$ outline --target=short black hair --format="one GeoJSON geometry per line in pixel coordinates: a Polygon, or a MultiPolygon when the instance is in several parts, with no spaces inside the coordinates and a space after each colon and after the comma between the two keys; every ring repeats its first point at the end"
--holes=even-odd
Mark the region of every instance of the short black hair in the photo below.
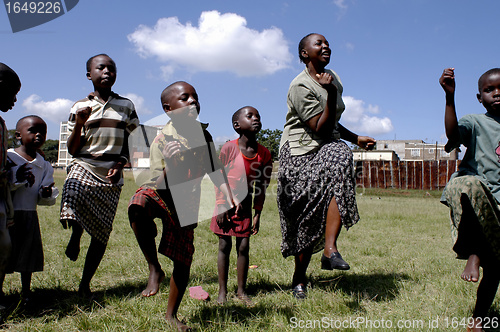
{"type": "Polygon", "coordinates": [[[160,98],[162,105],[164,104],[164,99],[169,97],[169,95],[172,90],[172,88],[178,84],[184,83],[182,84],[187,84],[192,85],[184,81],[177,81],[173,83],[167,86],[162,92],[160,98]]]}
{"type": "Polygon", "coordinates": [[[318,34],[316,33],[309,33],[309,34],[303,37],[300,41],[298,45],[298,52],[299,58],[302,63],[305,63],[304,59],[301,54],[302,49],[304,49],[305,45],[306,42],[308,38],[312,35],[318,34]]]}
{"type": "Polygon", "coordinates": [[[482,74],[478,80],[478,90],[480,94],[481,92],[481,87],[483,83],[487,76],[489,76],[493,74],[500,74],[500,68],[493,68],[489,70],[482,74]]]}
{"type": "Polygon", "coordinates": [[[233,114],[232,118],[232,122],[234,125],[234,122],[238,121],[239,118],[242,112],[242,111],[246,108],[250,106],[245,106],[239,109],[233,114]]]}
{"type": "Polygon", "coordinates": [[[46,122],[40,116],[36,115],[28,115],[19,119],[16,124],[16,130],[17,132],[18,128],[22,122],[26,119],[31,118],[35,118],[40,120],[47,126],[46,122]]]}
{"type": "Polygon", "coordinates": [[[93,56],[88,59],[86,63],[86,68],[87,72],[90,72],[91,68],[92,61],[97,57],[101,56],[105,56],[109,58],[112,61],[116,69],[116,64],[112,58],[108,55],[104,53],[102,53],[93,56]]]}
{"type": "Polygon", "coordinates": [[[4,63],[0,63],[0,84],[15,84],[18,86],[22,85],[21,84],[19,77],[15,71],[5,64],[4,63]]]}

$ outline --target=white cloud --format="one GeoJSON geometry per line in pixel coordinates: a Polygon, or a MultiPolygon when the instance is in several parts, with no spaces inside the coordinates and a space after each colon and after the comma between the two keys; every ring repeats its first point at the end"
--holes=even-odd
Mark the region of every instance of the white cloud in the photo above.
{"type": "Polygon", "coordinates": [[[174,69],[181,68],[194,72],[199,71],[213,72],[226,71],[232,72],[240,76],[261,76],[271,74],[283,68],[287,68],[293,59],[282,31],[275,27],[258,31],[247,27],[246,18],[233,13],[222,14],[216,11],[201,12],[197,27],[188,22],[184,25],[180,23],[177,17],[160,18],[154,27],[139,25],[134,32],[128,35],[128,39],[135,47],[141,57],[156,57],[160,61],[168,64],[167,68],[162,69],[164,75],[171,75],[174,69]]]}
{"type": "Polygon", "coordinates": [[[236,133],[235,133],[231,136],[219,136],[215,137],[213,141],[214,141],[214,145],[217,147],[224,144],[226,142],[230,140],[233,140],[239,137],[240,136],[236,133]]]}
{"type": "Polygon", "coordinates": [[[344,47],[346,50],[351,52],[354,51],[355,47],[356,46],[352,43],[348,42],[344,44],[344,47]]]}
{"type": "Polygon", "coordinates": [[[23,107],[26,109],[26,113],[32,114],[36,114],[40,116],[46,120],[50,120],[52,122],[57,123],[68,120],[70,109],[74,103],[73,101],[66,99],[58,98],[52,101],[43,101],[39,95],[33,94],[28,97],[22,102],[23,107]]]}
{"type": "Polygon", "coordinates": [[[139,117],[139,119],[141,115],[150,114],[152,113],[152,111],[146,108],[144,102],[144,98],[140,96],[133,93],[130,93],[123,95],[126,98],[130,99],[134,104],[137,113],[138,113],[139,117]]]}
{"type": "Polygon", "coordinates": [[[347,9],[347,3],[346,5],[345,0],[333,0],[333,3],[338,7],[342,9],[347,9]]]}
{"type": "Polygon", "coordinates": [[[165,65],[167,66],[162,66],[160,67],[162,75],[161,75],[164,80],[166,81],[170,81],[175,71],[175,67],[170,65],[165,65]]]}
{"type": "Polygon", "coordinates": [[[349,96],[343,96],[343,99],[346,106],[346,111],[342,114],[341,122],[346,128],[360,135],[377,135],[389,133],[394,130],[391,120],[387,117],[379,117],[375,115],[380,113],[379,107],[371,105],[365,106],[365,102],[349,96]]]}

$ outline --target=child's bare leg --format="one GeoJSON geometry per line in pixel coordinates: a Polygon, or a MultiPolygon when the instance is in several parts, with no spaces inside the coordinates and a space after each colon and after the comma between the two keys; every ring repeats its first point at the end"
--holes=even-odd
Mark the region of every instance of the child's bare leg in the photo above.
{"type": "Polygon", "coordinates": [[[494,265],[483,265],[483,276],[478,287],[477,291],[477,295],[476,304],[474,309],[473,316],[476,324],[469,330],[474,331],[482,331],[481,323],[487,315],[490,308],[495,298],[496,294],[500,281],[500,270],[497,262],[494,262],[494,265]]]}
{"type": "Polygon", "coordinates": [[[156,227],[152,218],[149,218],[144,208],[137,206],[131,206],[129,209],[129,220],[139,245],[148,264],[149,272],[148,282],[146,288],[142,291],[142,295],[146,297],[153,296],[159,291],[159,287],[165,276],[158,259],[156,244],[155,239],[157,232],[156,227]]]}
{"type": "Polygon", "coordinates": [[[0,273],[0,308],[2,307],[1,304],[2,301],[4,296],[3,287],[3,285],[5,277],[5,273],[3,271],[1,272],[0,273]]]}
{"type": "Polygon", "coordinates": [[[249,301],[248,297],[246,293],[246,285],[248,273],[249,259],[249,237],[244,238],[238,237],[236,238],[237,260],[237,278],[238,286],[237,293],[237,297],[245,301],[249,301]]]}
{"type": "Polygon", "coordinates": [[[181,322],[177,317],[177,313],[185,291],[187,286],[188,281],[190,272],[190,266],[185,265],[177,261],[174,261],[174,266],[172,276],[170,280],[170,288],[168,300],[166,316],[165,317],[168,322],[177,327],[178,331],[185,331],[190,330],[190,327],[181,322]]]}
{"type": "Polygon", "coordinates": [[[22,295],[24,297],[23,298],[27,299],[30,297],[31,291],[31,287],[32,273],[30,272],[21,272],[22,295]]]}
{"type": "Polygon", "coordinates": [[[479,274],[480,260],[479,256],[473,254],[471,255],[470,255],[468,259],[465,267],[461,275],[461,278],[466,281],[471,282],[477,282],[479,279],[479,274]]]}
{"type": "Polygon", "coordinates": [[[72,234],[68,243],[65,253],[68,258],[73,261],[76,261],[78,258],[80,250],[80,242],[83,232],[83,228],[76,222],[71,220],[67,220],[72,230],[72,234]]]}
{"type": "Polygon", "coordinates": [[[90,283],[104,255],[107,245],[103,243],[96,238],[92,237],[87,253],[81,280],[78,291],[81,295],[89,297],[91,296],[90,283]]]}
{"type": "Polygon", "coordinates": [[[230,254],[232,246],[232,241],[230,236],[220,236],[219,239],[218,262],[218,272],[219,292],[217,302],[220,304],[224,304],[227,300],[227,286],[229,266],[230,258],[230,254]]]}
{"type": "Polygon", "coordinates": [[[11,242],[9,232],[6,228],[4,229],[0,229],[0,296],[4,295],[3,294],[3,284],[5,276],[5,270],[7,266],[11,251],[11,242]]]}

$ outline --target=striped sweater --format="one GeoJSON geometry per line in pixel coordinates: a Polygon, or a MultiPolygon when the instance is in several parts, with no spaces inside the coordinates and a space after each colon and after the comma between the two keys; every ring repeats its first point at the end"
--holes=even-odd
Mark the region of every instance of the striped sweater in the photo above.
{"type": "Polygon", "coordinates": [[[75,103],[71,109],[68,124],[68,129],[70,132],[74,129],[76,117],[76,111],[81,108],[89,106],[92,110],[89,118],[82,129],[82,147],[73,157],[71,163],[78,163],[104,182],[110,182],[106,178],[108,171],[114,164],[120,160],[128,160],[129,153],[127,144],[128,136],[139,124],[139,120],[133,103],[128,99],[112,93],[107,102],[103,103],[91,93],[88,97],[75,103]]]}

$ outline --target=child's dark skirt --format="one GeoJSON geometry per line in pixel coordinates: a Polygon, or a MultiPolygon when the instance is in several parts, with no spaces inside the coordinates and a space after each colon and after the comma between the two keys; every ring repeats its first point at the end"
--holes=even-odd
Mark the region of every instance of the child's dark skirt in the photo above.
{"type": "Polygon", "coordinates": [[[102,182],[91,173],[79,164],[74,163],[68,167],[68,175],[64,184],[61,202],[61,212],[60,217],[61,221],[71,220],[76,222],[82,226],[91,236],[96,238],[103,243],[107,244],[112,228],[112,226],[120,196],[122,185],[102,182]]]}

